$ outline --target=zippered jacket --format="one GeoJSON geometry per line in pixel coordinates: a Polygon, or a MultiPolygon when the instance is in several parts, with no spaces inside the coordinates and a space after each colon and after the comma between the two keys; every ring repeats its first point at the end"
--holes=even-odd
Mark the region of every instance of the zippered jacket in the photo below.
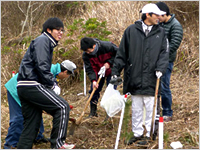
{"type": "Polygon", "coordinates": [[[165,32],[169,41],[169,62],[174,62],[176,58],[177,50],[179,47],[181,43],[183,36],[183,30],[181,25],[177,19],[176,19],[174,14],[172,14],[170,19],[165,23],[161,23],[161,25],[165,30],[165,32]]]}
{"type": "Polygon", "coordinates": [[[16,86],[33,86],[41,84],[47,87],[51,88],[53,87],[56,80],[50,70],[52,62],[53,50],[54,47],[57,46],[57,41],[49,34],[45,32],[39,36],[34,40],[31,43],[21,62],[19,70],[18,79],[17,77],[18,85],[16,86]]]}
{"type": "Polygon", "coordinates": [[[164,74],[168,65],[169,60],[168,41],[165,34],[164,29],[158,25],[154,25],[148,35],[146,36],[143,30],[142,25],[142,21],[138,20],[127,28],[124,33],[122,39],[120,43],[119,50],[116,55],[113,66],[112,71],[112,75],[120,76],[120,72],[124,69],[123,93],[124,94],[129,92],[133,95],[144,95],[153,96],[155,95],[156,77],[155,72],[160,71],[164,74]]]}
{"type": "Polygon", "coordinates": [[[97,42],[99,48],[98,49],[97,53],[94,55],[90,55],[85,52],[83,52],[82,58],[84,62],[85,66],[86,72],[88,76],[91,81],[97,81],[98,77],[98,73],[100,69],[106,62],[110,64],[110,68],[106,70],[105,74],[105,78],[106,77],[111,74],[111,68],[113,64],[116,53],[118,51],[118,47],[114,44],[112,42],[106,41],[102,41],[97,39],[93,39],[97,42]]]}

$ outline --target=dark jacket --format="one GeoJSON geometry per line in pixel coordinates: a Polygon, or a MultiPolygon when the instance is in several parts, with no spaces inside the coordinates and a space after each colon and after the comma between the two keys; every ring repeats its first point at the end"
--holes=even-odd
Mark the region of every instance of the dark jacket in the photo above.
{"type": "Polygon", "coordinates": [[[172,14],[170,19],[165,23],[161,23],[161,25],[165,30],[165,32],[169,41],[169,62],[174,62],[176,58],[177,50],[179,47],[181,43],[183,35],[183,30],[181,25],[177,19],[176,19],[174,14],[172,14]]]}
{"type": "MultiPolygon", "coordinates": [[[[85,66],[86,72],[88,76],[91,81],[97,81],[98,77],[98,73],[100,69],[106,62],[110,64],[110,67],[112,67],[116,53],[118,49],[118,47],[114,44],[112,42],[97,40],[99,39],[93,39],[96,40],[99,48],[98,49],[97,53],[94,55],[90,55],[85,52],[83,52],[82,58],[84,62],[85,66]]],[[[105,75],[106,77],[111,74],[111,68],[109,68],[108,70],[107,68],[105,75]]]]}
{"type": "Polygon", "coordinates": [[[53,77],[55,76],[50,72],[52,60],[53,53],[53,49],[57,44],[57,42],[51,35],[44,32],[44,33],[39,36],[34,40],[31,43],[21,62],[19,70],[19,72],[17,80],[18,82],[18,86],[34,86],[40,84],[42,84],[48,87],[53,87],[55,81],[57,80],[53,77]]]}
{"type": "Polygon", "coordinates": [[[146,36],[142,27],[142,21],[138,20],[134,24],[129,26],[125,31],[120,44],[119,49],[116,55],[113,66],[112,71],[112,75],[116,75],[119,76],[124,67],[124,70],[123,93],[131,92],[132,95],[143,95],[154,96],[155,92],[156,81],[156,77],[155,72],[160,71],[164,74],[166,69],[168,65],[168,41],[165,35],[163,28],[157,25],[153,26],[151,32],[146,36]]]}

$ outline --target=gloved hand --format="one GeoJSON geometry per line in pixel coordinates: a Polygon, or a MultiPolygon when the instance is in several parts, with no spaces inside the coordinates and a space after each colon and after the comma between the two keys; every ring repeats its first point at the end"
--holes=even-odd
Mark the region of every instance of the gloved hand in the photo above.
{"type": "Polygon", "coordinates": [[[55,85],[53,89],[54,92],[58,95],[60,95],[61,91],[60,87],[57,85],[55,85]]]}
{"type": "Polygon", "coordinates": [[[122,82],[122,78],[121,77],[117,77],[117,75],[113,75],[111,78],[110,83],[114,85],[120,85],[122,82]]]}
{"type": "Polygon", "coordinates": [[[98,75],[101,75],[102,73],[102,77],[105,77],[105,73],[106,69],[104,65],[102,68],[101,66],[100,72],[99,70],[98,75]]]}
{"type": "Polygon", "coordinates": [[[156,71],[156,75],[158,79],[159,78],[162,76],[162,72],[158,71],[156,71]]]}

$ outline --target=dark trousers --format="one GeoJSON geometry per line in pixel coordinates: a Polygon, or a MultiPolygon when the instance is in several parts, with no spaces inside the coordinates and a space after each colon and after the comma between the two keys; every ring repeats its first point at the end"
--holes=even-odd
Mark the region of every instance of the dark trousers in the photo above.
{"type": "Polygon", "coordinates": [[[171,109],[172,103],[172,96],[170,88],[170,79],[173,67],[173,63],[169,63],[168,67],[165,74],[161,77],[161,88],[162,102],[163,112],[163,116],[172,116],[173,114],[173,110],[171,109]]]}
{"type": "Polygon", "coordinates": [[[17,148],[20,149],[31,149],[33,144],[33,142],[36,137],[39,130],[41,120],[42,116],[42,109],[53,117],[53,129],[52,127],[50,142],[51,140],[51,148],[60,148],[65,142],[68,123],[69,117],[69,113],[70,109],[69,105],[63,98],[59,96],[52,90],[47,88],[42,85],[39,85],[35,86],[18,87],[18,95],[20,99],[22,106],[22,112],[24,119],[24,128],[20,137],[19,142],[17,148]]]}
{"type": "MultiPolygon", "coordinates": [[[[12,96],[9,91],[7,91],[7,95],[9,107],[10,120],[9,123],[8,133],[5,139],[4,149],[10,149],[12,147],[16,147],[18,142],[23,129],[23,123],[24,119],[22,113],[21,107],[15,100],[12,96]]],[[[41,118],[41,123],[38,135],[36,138],[36,140],[43,138],[44,127],[43,125],[43,121],[41,118]]]]}
{"type": "MultiPolygon", "coordinates": [[[[110,75],[106,77],[102,77],[99,83],[98,90],[97,88],[90,102],[90,105],[95,104],[99,103],[98,102],[99,96],[100,98],[100,93],[102,89],[105,82],[106,79],[106,81],[107,87],[111,79],[111,75],[110,75]]],[[[93,90],[93,83],[91,83],[91,88],[89,92],[91,94],[93,90]]],[[[118,88],[116,87],[118,86],[114,86],[114,89],[118,88]]]]}

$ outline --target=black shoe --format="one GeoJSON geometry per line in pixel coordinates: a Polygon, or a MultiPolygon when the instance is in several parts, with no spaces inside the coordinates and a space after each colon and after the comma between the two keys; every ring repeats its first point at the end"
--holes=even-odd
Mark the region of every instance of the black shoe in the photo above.
{"type": "Polygon", "coordinates": [[[17,146],[4,145],[3,149],[17,149],[17,146]]]}
{"type": "Polygon", "coordinates": [[[90,104],[91,110],[90,108],[90,113],[88,117],[88,118],[93,117],[98,117],[98,115],[96,111],[97,111],[97,105],[95,104],[90,104]]]}
{"type": "Polygon", "coordinates": [[[48,138],[42,137],[44,138],[42,138],[38,140],[34,140],[34,144],[39,144],[46,143],[50,142],[50,139],[48,138]]]}
{"type": "Polygon", "coordinates": [[[172,121],[172,116],[163,116],[164,122],[167,122],[172,121]]]}
{"type": "Polygon", "coordinates": [[[137,141],[142,139],[143,137],[143,135],[139,137],[132,136],[134,137],[131,137],[129,141],[125,141],[125,144],[130,145],[136,142],[137,141]]]}
{"type": "Polygon", "coordinates": [[[139,145],[147,145],[149,143],[150,139],[150,137],[144,137],[139,141],[136,143],[139,145]]]}
{"type": "Polygon", "coordinates": [[[98,114],[96,113],[90,113],[88,117],[89,118],[94,117],[98,117],[98,114]]]}

